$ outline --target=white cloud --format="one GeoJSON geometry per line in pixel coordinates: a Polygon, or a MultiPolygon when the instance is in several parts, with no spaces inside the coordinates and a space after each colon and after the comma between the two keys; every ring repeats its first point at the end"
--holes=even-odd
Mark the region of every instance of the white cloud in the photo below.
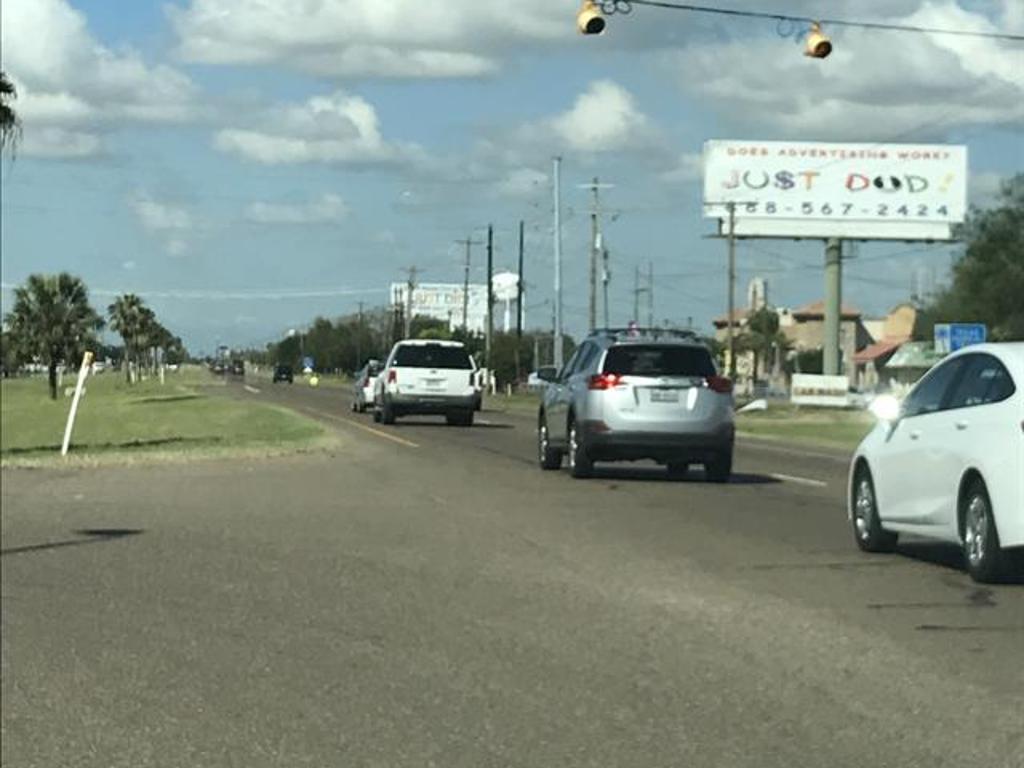
{"type": "Polygon", "coordinates": [[[145,193],[139,192],[130,201],[131,206],[139,220],[147,230],[154,232],[178,231],[190,229],[192,225],[191,216],[185,208],[172,204],[157,201],[145,193]]]}
{"type": "Polygon", "coordinates": [[[179,257],[187,253],[189,248],[187,243],[183,240],[179,238],[171,238],[165,245],[166,252],[173,257],[179,257]]]}
{"type": "Polygon", "coordinates": [[[18,151],[30,156],[69,159],[78,159],[96,156],[103,151],[103,142],[99,136],[91,132],[71,130],[54,126],[36,125],[24,130],[18,151]]]}
{"type": "Polygon", "coordinates": [[[393,143],[383,139],[375,107],[360,97],[338,91],[330,95],[314,97],[302,104],[286,106],[267,115],[261,128],[230,128],[218,131],[213,142],[218,149],[263,164],[310,163],[317,162],[362,165],[379,165],[413,160],[422,152],[413,145],[393,143]]]}
{"type": "Polygon", "coordinates": [[[179,37],[181,53],[189,61],[217,64],[277,64],[307,73],[335,77],[472,77],[490,74],[497,69],[496,49],[511,49],[529,41],[572,38],[572,11],[546,0],[523,0],[513,8],[504,3],[475,0],[447,0],[438,3],[419,0],[192,0],[185,8],[171,7],[168,12],[179,37]]]}
{"type": "Polygon", "coordinates": [[[113,50],[98,43],[89,32],[83,15],[64,0],[4,0],[2,32],[5,67],[19,91],[18,110],[25,127],[24,154],[80,158],[102,152],[102,132],[123,121],[162,122],[186,121],[193,115],[195,88],[187,76],[167,66],[148,66],[134,50],[113,50]]]}
{"type": "Polygon", "coordinates": [[[626,149],[641,144],[647,144],[653,133],[649,119],[639,110],[631,93],[617,83],[607,80],[600,80],[590,84],[585,92],[578,96],[572,108],[552,119],[548,124],[561,143],[570,150],[580,152],[608,152],[626,149]]]}
{"type": "MultiPolygon", "coordinates": [[[[532,183],[528,169],[536,168],[542,158],[548,159],[554,154],[569,154],[578,158],[615,153],[629,153],[637,156],[662,153],[667,146],[663,133],[639,108],[632,94],[622,86],[608,79],[591,82],[566,110],[547,117],[496,130],[478,140],[466,157],[447,163],[457,172],[472,178],[495,176],[511,190],[525,180],[532,183]]],[[[542,175],[539,171],[532,171],[533,176],[542,175]]]]}
{"type": "MultiPolygon", "coordinates": [[[[797,46],[774,38],[693,44],[666,57],[683,88],[704,99],[704,103],[743,123],[794,139],[889,140],[940,140],[954,126],[1024,125],[1024,56],[1019,45],[961,37],[843,29],[830,31],[836,47],[831,57],[822,61],[805,58],[797,46]],[[723,66],[723,62],[737,62],[738,66],[723,66]]],[[[909,24],[990,32],[997,27],[984,16],[964,10],[949,0],[921,3],[915,13],[891,20],[909,24]]]]}
{"type": "Polygon", "coordinates": [[[250,221],[267,224],[305,224],[328,223],[340,221],[347,216],[349,209],[340,196],[328,193],[315,200],[301,204],[286,204],[262,202],[256,202],[247,207],[246,216],[250,221]]]}
{"type": "Polygon", "coordinates": [[[703,156],[699,153],[689,153],[685,152],[678,155],[675,166],[661,174],[661,180],[671,183],[696,181],[703,178],[703,156]]]}

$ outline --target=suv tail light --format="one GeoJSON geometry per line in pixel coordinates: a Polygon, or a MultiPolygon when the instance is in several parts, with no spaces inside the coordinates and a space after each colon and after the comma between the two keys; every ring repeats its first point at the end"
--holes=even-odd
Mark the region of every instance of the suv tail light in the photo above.
{"type": "Polygon", "coordinates": [[[618,374],[608,373],[594,375],[590,379],[588,385],[588,389],[592,390],[603,391],[611,389],[624,384],[622,377],[618,374]]]}
{"type": "Polygon", "coordinates": [[[397,371],[394,369],[390,369],[388,373],[387,382],[390,384],[397,383],[397,371]]]}
{"type": "Polygon", "coordinates": [[[718,393],[727,394],[731,393],[733,390],[733,383],[729,378],[720,376],[711,376],[706,378],[706,384],[711,390],[718,393]]]}
{"type": "Polygon", "coordinates": [[[361,386],[364,388],[368,387],[370,384],[370,378],[367,374],[364,378],[361,386]]]}

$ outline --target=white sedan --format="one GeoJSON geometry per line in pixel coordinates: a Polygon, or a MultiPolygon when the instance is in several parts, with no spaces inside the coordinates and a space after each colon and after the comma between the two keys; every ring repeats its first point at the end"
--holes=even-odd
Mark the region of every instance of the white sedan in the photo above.
{"type": "Polygon", "coordinates": [[[847,510],[860,549],[873,552],[893,550],[900,533],[921,535],[962,545],[968,571],[976,581],[993,581],[1019,571],[1024,549],[1024,342],[971,346],[949,356],[924,376],[901,403],[883,395],[871,404],[881,423],[860,443],[851,465],[847,510]]]}

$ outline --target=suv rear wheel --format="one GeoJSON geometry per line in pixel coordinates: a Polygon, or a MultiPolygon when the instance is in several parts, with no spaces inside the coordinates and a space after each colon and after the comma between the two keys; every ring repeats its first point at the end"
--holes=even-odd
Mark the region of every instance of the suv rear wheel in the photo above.
{"type": "Polygon", "coordinates": [[[732,471],[733,452],[731,448],[724,451],[717,453],[705,463],[705,474],[708,481],[715,483],[728,483],[731,477],[732,471]]]}
{"type": "Polygon", "coordinates": [[[568,446],[568,461],[570,474],[575,478],[585,478],[590,477],[593,471],[593,464],[582,441],[582,436],[574,419],[569,425],[568,446]]]}
{"type": "Polygon", "coordinates": [[[446,414],[446,423],[450,426],[472,427],[474,419],[474,410],[459,411],[446,414]]]}
{"type": "Polygon", "coordinates": [[[687,476],[689,468],[689,464],[684,462],[671,462],[667,464],[667,471],[670,477],[674,479],[680,479],[687,476]]]}
{"type": "Polygon", "coordinates": [[[396,417],[393,408],[389,402],[385,400],[382,406],[381,413],[381,422],[387,425],[391,425],[395,423],[396,417]]]}
{"type": "Polygon", "coordinates": [[[538,442],[539,462],[541,469],[547,471],[560,469],[562,464],[562,452],[550,446],[550,438],[546,418],[542,415],[539,420],[538,429],[538,442]]]}

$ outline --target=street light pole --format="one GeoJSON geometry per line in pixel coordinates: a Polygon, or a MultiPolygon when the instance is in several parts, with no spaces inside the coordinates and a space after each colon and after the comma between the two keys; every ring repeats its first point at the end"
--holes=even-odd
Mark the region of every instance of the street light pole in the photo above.
{"type": "Polygon", "coordinates": [[[554,258],[554,333],[553,348],[554,364],[560,371],[564,362],[563,349],[561,275],[562,268],[561,261],[561,230],[560,185],[561,157],[554,157],[553,163],[554,232],[553,236],[554,258]]]}

